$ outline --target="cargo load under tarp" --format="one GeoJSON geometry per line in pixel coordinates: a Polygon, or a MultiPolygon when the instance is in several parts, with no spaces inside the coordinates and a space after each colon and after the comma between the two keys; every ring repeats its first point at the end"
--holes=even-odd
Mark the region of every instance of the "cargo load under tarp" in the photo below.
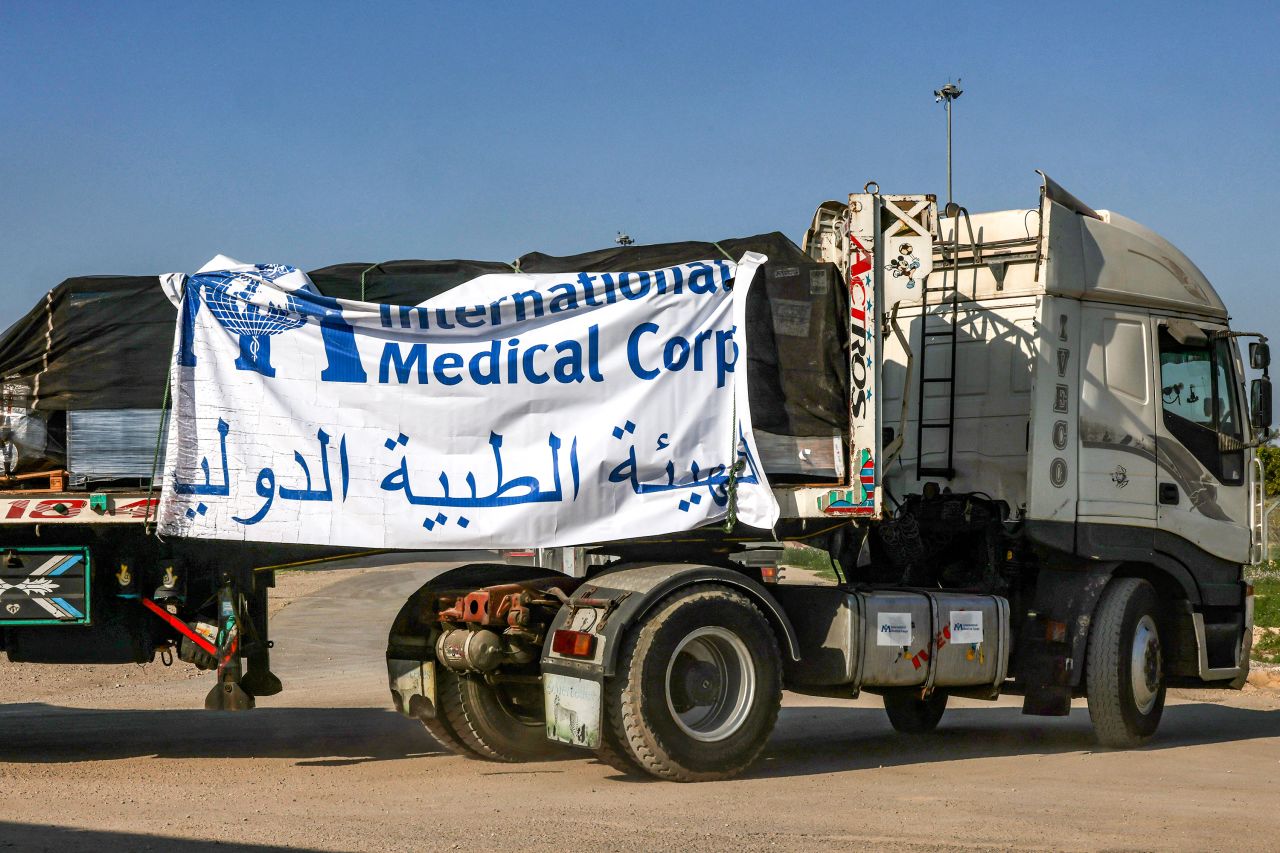
{"type": "MultiPolygon", "coordinates": [[[[843,438],[848,417],[848,297],[835,266],[812,261],[785,236],[777,232],[745,238],[623,247],[564,257],[531,252],[512,263],[466,260],[410,260],[342,263],[308,273],[319,292],[336,298],[394,304],[418,304],[482,274],[520,272],[538,273],[646,270],[684,262],[759,252],[770,258],[752,288],[748,311],[749,382],[753,420],[764,465],[775,482],[825,482],[843,475],[843,438]]],[[[176,314],[153,276],[89,276],[69,279],[56,287],[0,338],[0,469],[5,478],[25,472],[67,468],[73,485],[81,487],[112,480],[145,480],[150,474],[158,412],[162,407],[176,314]],[[118,441],[82,440],[121,418],[145,421],[147,428],[120,428],[118,441]],[[68,447],[68,412],[115,411],[114,419],[72,417],[83,425],[68,447]]]]}
{"type": "Polygon", "coordinates": [[[0,374],[6,382],[22,381],[28,389],[31,409],[40,413],[84,409],[161,408],[176,315],[176,311],[160,289],[156,276],[88,276],[68,279],[47,293],[27,315],[11,326],[0,340],[0,374]]]}
{"type": "MultiPolygon", "coordinates": [[[[153,276],[88,276],[68,279],[47,293],[30,312],[11,326],[0,340],[0,472],[5,476],[67,467],[67,413],[71,411],[161,410],[176,313],[153,276]]],[[[148,450],[155,446],[154,430],[145,442],[148,450]]]]}

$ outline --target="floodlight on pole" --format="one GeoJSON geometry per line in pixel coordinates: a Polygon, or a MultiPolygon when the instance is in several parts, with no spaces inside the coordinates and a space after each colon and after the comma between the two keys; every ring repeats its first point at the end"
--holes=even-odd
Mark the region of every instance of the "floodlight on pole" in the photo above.
{"type": "Polygon", "coordinates": [[[947,206],[946,211],[948,215],[953,215],[952,164],[952,102],[963,94],[958,85],[961,79],[957,78],[956,84],[949,82],[941,88],[935,91],[935,102],[945,102],[947,121],[947,206]]]}

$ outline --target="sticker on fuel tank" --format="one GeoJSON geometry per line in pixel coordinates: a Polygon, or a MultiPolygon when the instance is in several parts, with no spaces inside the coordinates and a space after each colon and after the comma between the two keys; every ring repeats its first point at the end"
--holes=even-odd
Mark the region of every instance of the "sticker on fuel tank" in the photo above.
{"type": "Polygon", "coordinates": [[[955,644],[978,644],[983,642],[983,611],[971,610],[952,610],[950,614],[950,641],[955,644]]]}
{"type": "Polygon", "coordinates": [[[877,636],[876,645],[881,646],[909,646],[912,642],[912,621],[910,613],[901,613],[883,612],[877,614],[877,636]]]}

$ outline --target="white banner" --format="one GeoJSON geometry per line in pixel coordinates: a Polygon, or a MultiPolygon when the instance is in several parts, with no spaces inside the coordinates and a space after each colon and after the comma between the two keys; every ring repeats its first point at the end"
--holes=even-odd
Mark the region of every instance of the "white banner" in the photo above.
{"type": "Polygon", "coordinates": [[[161,533],[188,537],[391,548],[564,546],[672,533],[724,520],[732,510],[743,524],[771,528],[779,511],[758,462],[746,394],[745,312],[747,289],[764,256],[748,254],[737,264],[715,259],[644,272],[482,275],[418,306],[394,306],[333,299],[317,294],[304,274],[284,265],[249,266],[218,258],[194,277],[165,276],[165,286],[181,306],[173,360],[171,419],[159,516],[161,533]]]}

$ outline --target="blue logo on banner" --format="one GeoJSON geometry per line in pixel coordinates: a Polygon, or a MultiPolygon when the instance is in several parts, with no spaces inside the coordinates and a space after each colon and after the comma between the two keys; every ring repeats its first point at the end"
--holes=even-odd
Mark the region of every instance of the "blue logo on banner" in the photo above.
{"type": "Polygon", "coordinates": [[[319,379],[330,382],[366,382],[367,376],[360,361],[353,327],[344,319],[337,300],[306,290],[285,294],[285,305],[260,305],[250,302],[260,287],[296,270],[283,264],[256,265],[253,272],[216,272],[199,274],[188,280],[184,301],[179,358],[180,366],[194,366],[196,362],[193,347],[195,316],[202,302],[207,305],[214,319],[228,331],[239,337],[239,355],[235,363],[237,369],[254,371],[270,378],[276,374],[271,361],[271,337],[304,326],[310,317],[320,323],[327,361],[319,379]]]}
{"type": "Polygon", "coordinates": [[[256,371],[266,376],[275,376],[275,371],[270,362],[270,340],[272,336],[306,325],[306,318],[300,308],[297,298],[290,294],[285,296],[286,302],[284,307],[273,305],[261,306],[250,302],[263,281],[270,281],[290,269],[273,265],[259,268],[263,273],[260,280],[257,276],[235,275],[228,279],[210,281],[204,284],[204,298],[213,316],[225,329],[240,336],[240,355],[236,362],[237,369],[256,371]]]}

